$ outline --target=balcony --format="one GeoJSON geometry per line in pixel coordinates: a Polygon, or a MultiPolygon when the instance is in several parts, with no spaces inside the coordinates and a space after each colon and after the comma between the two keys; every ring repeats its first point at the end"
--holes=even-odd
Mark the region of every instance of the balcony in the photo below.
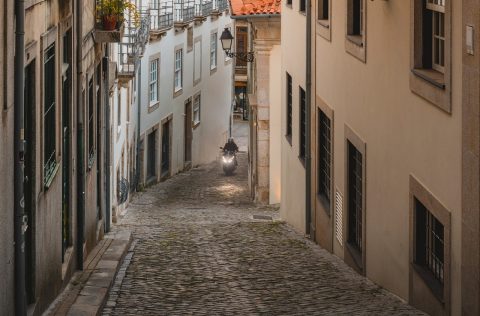
{"type": "Polygon", "coordinates": [[[191,21],[193,21],[195,14],[195,9],[193,5],[190,7],[183,7],[179,9],[175,9],[174,20],[174,24],[175,28],[183,28],[187,26],[191,21]]]}
{"type": "Polygon", "coordinates": [[[117,43],[121,41],[124,33],[124,14],[126,10],[130,10],[131,6],[128,0],[96,0],[96,8],[95,12],[96,18],[93,36],[96,43],[117,43]]]}
{"type": "Polygon", "coordinates": [[[150,19],[150,9],[139,10],[139,17],[134,19],[130,18],[125,22],[126,26],[124,35],[121,41],[118,45],[118,78],[120,83],[129,81],[135,76],[136,70],[139,64],[139,60],[143,55],[146,43],[149,39],[150,19]]]}

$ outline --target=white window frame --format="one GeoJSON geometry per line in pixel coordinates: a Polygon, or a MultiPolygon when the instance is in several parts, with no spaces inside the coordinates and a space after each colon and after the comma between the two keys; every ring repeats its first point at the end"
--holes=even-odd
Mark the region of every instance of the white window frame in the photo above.
{"type": "Polygon", "coordinates": [[[181,90],[182,90],[183,84],[183,49],[181,48],[176,50],[175,51],[174,72],[174,91],[177,92],[181,90]]]}
{"type": "Polygon", "coordinates": [[[159,92],[158,85],[158,73],[159,59],[155,59],[150,61],[149,78],[149,102],[150,106],[154,105],[159,101],[159,97],[158,92],[159,92]]]}
{"type": "Polygon", "coordinates": [[[210,69],[212,70],[217,68],[217,32],[212,32],[210,36],[210,69]]]}
{"type": "Polygon", "coordinates": [[[192,117],[194,125],[198,125],[200,123],[201,117],[201,94],[199,93],[195,95],[193,99],[193,115],[192,117]]]}

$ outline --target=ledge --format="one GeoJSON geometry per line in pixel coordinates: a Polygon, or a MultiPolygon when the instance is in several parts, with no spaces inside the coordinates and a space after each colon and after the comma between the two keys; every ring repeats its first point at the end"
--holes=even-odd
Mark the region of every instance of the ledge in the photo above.
{"type": "Polygon", "coordinates": [[[97,43],[116,43],[120,42],[123,36],[124,32],[124,23],[122,23],[119,28],[111,31],[107,31],[102,29],[99,25],[96,25],[93,32],[94,41],[97,43]]]}
{"type": "Polygon", "coordinates": [[[443,74],[435,70],[431,69],[421,69],[415,68],[411,70],[413,74],[425,80],[436,87],[441,89],[445,89],[445,85],[444,76],[443,74]]]}

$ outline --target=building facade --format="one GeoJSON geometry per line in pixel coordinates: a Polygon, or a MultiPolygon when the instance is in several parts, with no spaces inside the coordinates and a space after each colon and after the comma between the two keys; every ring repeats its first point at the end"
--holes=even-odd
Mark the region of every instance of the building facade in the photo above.
{"type": "MultiPolygon", "coordinates": [[[[282,161],[282,179],[298,179],[284,181],[287,197],[282,195],[282,202],[299,198],[307,198],[311,207],[293,211],[292,205],[282,205],[282,216],[325,248],[338,256],[360,273],[419,308],[433,315],[476,315],[479,311],[479,280],[478,239],[479,235],[478,142],[478,34],[478,17],[469,13],[478,9],[478,0],[465,3],[447,0],[431,1],[375,1],[347,0],[285,1],[282,10],[282,30],[296,30],[302,19],[312,17],[303,24],[306,28],[282,36],[282,46],[293,58],[286,58],[283,72],[282,135],[292,134],[292,150],[299,139],[301,157],[302,135],[309,135],[310,142],[305,138],[306,150],[311,156],[310,192],[296,190],[305,179],[292,170],[298,163],[295,152],[290,154],[294,162],[282,161]],[[311,77],[306,65],[298,65],[293,55],[311,55],[311,77]],[[311,90],[303,87],[311,79],[311,90]]],[[[282,159],[290,152],[290,144],[287,138],[282,143],[282,159]]]]}
{"type": "Polygon", "coordinates": [[[229,135],[230,121],[232,106],[232,89],[223,87],[231,87],[233,75],[232,62],[222,51],[219,39],[223,28],[232,28],[227,1],[214,0],[209,2],[195,1],[163,1],[151,4],[151,24],[149,41],[145,48],[144,56],[141,61],[138,77],[142,84],[137,87],[140,114],[139,129],[139,183],[147,186],[196,165],[214,160],[218,157],[219,147],[224,145],[229,135]]]}
{"type": "Polygon", "coordinates": [[[281,98],[278,92],[281,90],[281,70],[282,54],[280,45],[281,35],[280,15],[281,9],[281,1],[274,1],[266,5],[261,1],[248,2],[241,0],[231,1],[232,17],[236,22],[237,52],[245,52],[245,46],[254,52],[254,61],[248,64],[237,58],[235,62],[247,69],[237,68],[235,90],[241,92],[242,86],[247,86],[250,129],[249,134],[249,181],[252,197],[256,202],[263,204],[276,204],[280,203],[282,191],[281,180],[281,139],[280,134],[281,98]],[[238,41],[240,36],[245,36],[246,45],[238,41]],[[243,83],[245,79],[247,83],[243,83]]]}

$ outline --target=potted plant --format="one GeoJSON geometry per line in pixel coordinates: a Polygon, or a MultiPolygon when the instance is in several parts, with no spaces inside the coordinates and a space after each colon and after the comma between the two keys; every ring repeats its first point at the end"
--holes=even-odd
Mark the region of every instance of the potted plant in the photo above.
{"type": "Polygon", "coordinates": [[[135,5],[127,0],[101,0],[97,5],[97,15],[101,21],[103,26],[103,29],[107,31],[111,31],[117,28],[118,25],[123,22],[124,18],[123,17],[124,12],[128,9],[129,14],[133,15],[134,23],[137,24],[139,20],[139,16],[137,11],[135,5]]]}

